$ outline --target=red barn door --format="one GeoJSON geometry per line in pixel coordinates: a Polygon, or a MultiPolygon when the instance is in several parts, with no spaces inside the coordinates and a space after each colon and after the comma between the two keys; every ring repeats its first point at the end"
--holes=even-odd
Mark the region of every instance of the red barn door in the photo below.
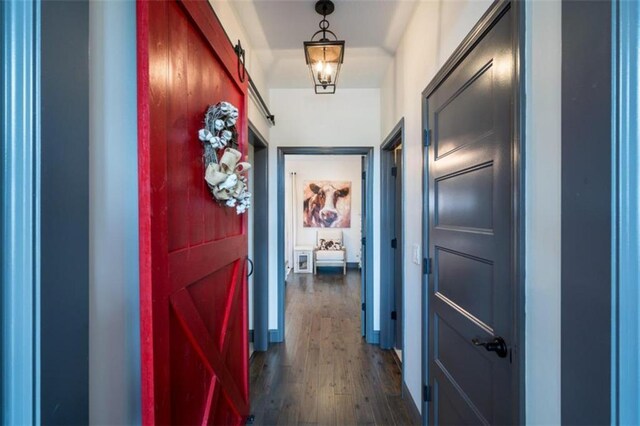
{"type": "Polygon", "coordinates": [[[236,214],[234,209],[219,206],[213,201],[204,181],[203,151],[198,136],[207,106],[225,100],[239,108],[238,124],[240,152],[247,153],[246,85],[238,77],[237,57],[213,11],[206,1],[139,1],[137,10],[138,44],[139,183],[142,364],[143,424],[243,424],[248,413],[248,340],[245,260],[247,253],[247,229],[245,216],[236,214]]]}

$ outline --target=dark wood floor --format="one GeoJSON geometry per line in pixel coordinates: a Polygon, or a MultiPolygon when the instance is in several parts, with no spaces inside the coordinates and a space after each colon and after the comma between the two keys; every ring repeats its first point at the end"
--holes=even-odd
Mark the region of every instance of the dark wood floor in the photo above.
{"type": "Polygon", "coordinates": [[[358,272],[351,271],[345,276],[333,273],[307,274],[291,274],[287,284],[286,297],[286,332],[285,343],[271,345],[267,352],[255,353],[251,365],[250,378],[252,411],[257,425],[412,425],[409,407],[401,397],[401,373],[391,352],[365,343],[360,334],[360,278],[358,272]]]}

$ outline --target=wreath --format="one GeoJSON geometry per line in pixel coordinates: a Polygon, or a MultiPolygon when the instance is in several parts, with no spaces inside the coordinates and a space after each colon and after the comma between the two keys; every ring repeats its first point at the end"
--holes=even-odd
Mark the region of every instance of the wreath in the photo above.
{"type": "Polygon", "coordinates": [[[250,163],[241,161],[242,155],[238,148],[236,123],[239,115],[238,108],[227,102],[222,102],[209,106],[206,112],[204,121],[205,127],[198,132],[198,136],[204,147],[205,179],[214,199],[222,205],[229,207],[235,207],[238,215],[244,213],[251,204],[251,194],[248,190],[246,173],[251,167],[250,163]]]}

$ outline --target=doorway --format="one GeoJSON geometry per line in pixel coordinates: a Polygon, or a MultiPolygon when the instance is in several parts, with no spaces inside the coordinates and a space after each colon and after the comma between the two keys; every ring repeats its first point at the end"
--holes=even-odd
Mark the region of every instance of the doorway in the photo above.
{"type": "Polygon", "coordinates": [[[426,249],[423,309],[423,341],[427,342],[424,372],[426,421],[431,425],[448,424],[522,424],[524,420],[521,400],[523,384],[523,285],[522,262],[524,258],[521,208],[524,204],[522,170],[520,166],[521,138],[520,104],[522,99],[519,76],[521,11],[518,2],[495,2],[423,92],[423,112],[426,140],[423,202],[426,213],[423,242],[426,249]]]}
{"type": "Polygon", "coordinates": [[[249,175],[249,185],[253,195],[252,207],[249,211],[248,238],[249,247],[248,260],[249,266],[248,275],[250,355],[255,351],[266,351],[268,346],[268,263],[266,254],[268,251],[268,145],[265,139],[253,124],[249,121],[249,162],[253,165],[249,175]]]}
{"type": "Polygon", "coordinates": [[[372,220],[363,220],[367,218],[372,218],[373,204],[373,182],[368,177],[373,167],[373,147],[278,147],[278,166],[278,269],[277,273],[278,329],[270,331],[270,342],[284,342],[285,330],[285,291],[287,267],[285,259],[286,250],[285,231],[286,226],[285,219],[285,206],[285,188],[286,184],[285,171],[285,155],[320,155],[324,156],[335,155],[342,155],[361,156],[365,157],[362,173],[362,202],[365,207],[362,213],[361,230],[361,250],[360,259],[362,259],[362,289],[364,290],[361,294],[361,327],[364,331],[363,335],[368,343],[378,343],[373,330],[373,311],[366,308],[373,306],[373,252],[371,243],[367,243],[367,236],[373,235],[372,220]]]}
{"type": "Polygon", "coordinates": [[[393,349],[400,364],[402,364],[403,335],[404,325],[404,288],[403,265],[404,252],[403,247],[404,236],[403,217],[403,136],[404,120],[400,120],[381,145],[381,251],[381,324],[380,341],[381,347],[393,349]]]}

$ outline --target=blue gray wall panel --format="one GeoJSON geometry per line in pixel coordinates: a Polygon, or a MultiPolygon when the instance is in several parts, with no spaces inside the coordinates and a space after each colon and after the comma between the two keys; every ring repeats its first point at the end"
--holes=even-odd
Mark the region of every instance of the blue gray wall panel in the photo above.
{"type": "Polygon", "coordinates": [[[89,72],[88,68],[89,50],[89,4],[85,1],[44,1],[42,5],[41,90],[41,190],[42,194],[41,207],[41,419],[43,424],[88,424],[88,277],[89,229],[88,225],[89,201],[89,72]]]}
{"type": "Polygon", "coordinates": [[[561,319],[562,323],[561,371],[562,425],[597,425],[610,423],[611,403],[611,224],[612,182],[611,105],[612,51],[611,3],[607,1],[563,1],[562,12],[562,261],[561,319]]]}

